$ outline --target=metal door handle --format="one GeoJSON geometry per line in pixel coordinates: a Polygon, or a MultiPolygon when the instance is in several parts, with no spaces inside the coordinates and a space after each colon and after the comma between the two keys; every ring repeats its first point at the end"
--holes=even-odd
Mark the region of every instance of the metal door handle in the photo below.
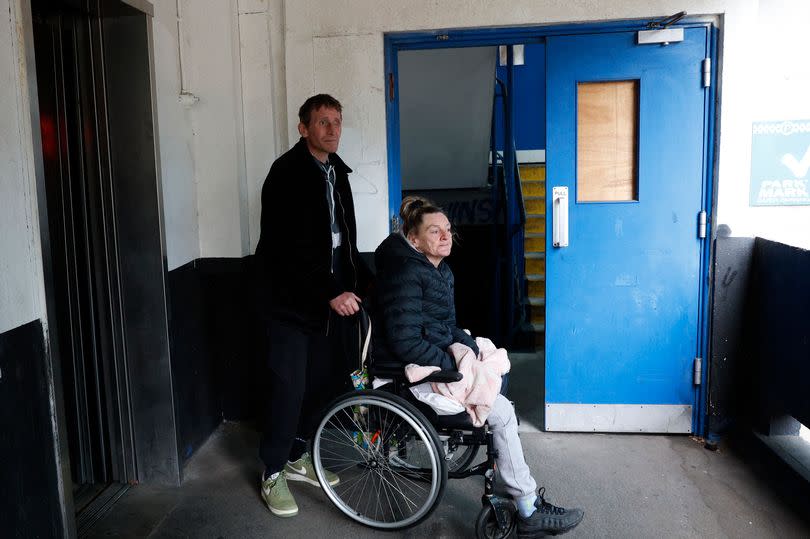
{"type": "Polygon", "coordinates": [[[559,248],[568,247],[569,243],[568,236],[568,187],[560,186],[552,188],[553,238],[553,246],[559,248]]]}

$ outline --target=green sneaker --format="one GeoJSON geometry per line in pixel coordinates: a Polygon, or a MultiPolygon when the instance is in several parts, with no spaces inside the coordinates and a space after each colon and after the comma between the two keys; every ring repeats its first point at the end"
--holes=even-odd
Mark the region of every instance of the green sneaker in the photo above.
{"type": "Polygon", "coordinates": [[[274,480],[272,476],[262,480],[261,489],[262,497],[270,510],[274,514],[281,517],[291,517],[298,514],[298,507],[287,485],[287,477],[285,471],[280,471],[274,480]]]}
{"type": "MultiPolygon", "coordinates": [[[[293,481],[302,481],[320,487],[315,471],[315,468],[310,455],[307,451],[296,462],[287,462],[284,469],[288,480],[293,481]]],[[[338,476],[328,470],[324,470],[325,474],[330,486],[336,486],[340,481],[338,476]]]]}

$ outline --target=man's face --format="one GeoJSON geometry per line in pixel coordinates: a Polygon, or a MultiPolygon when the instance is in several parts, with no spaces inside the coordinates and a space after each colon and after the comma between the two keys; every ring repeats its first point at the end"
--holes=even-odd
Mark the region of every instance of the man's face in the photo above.
{"type": "Polygon", "coordinates": [[[342,114],[333,108],[322,107],[311,112],[309,126],[299,122],[299,132],[306,140],[311,153],[324,162],[329,153],[337,153],[341,133],[342,121],[342,114]]]}

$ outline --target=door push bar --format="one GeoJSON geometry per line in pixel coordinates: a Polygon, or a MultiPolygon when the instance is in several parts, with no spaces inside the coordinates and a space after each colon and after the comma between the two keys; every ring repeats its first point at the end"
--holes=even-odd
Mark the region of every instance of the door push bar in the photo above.
{"type": "Polygon", "coordinates": [[[569,243],[568,234],[568,187],[562,186],[557,186],[552,188],[553,237],[553,246],[559,248],[568,247],[569,243]]]}

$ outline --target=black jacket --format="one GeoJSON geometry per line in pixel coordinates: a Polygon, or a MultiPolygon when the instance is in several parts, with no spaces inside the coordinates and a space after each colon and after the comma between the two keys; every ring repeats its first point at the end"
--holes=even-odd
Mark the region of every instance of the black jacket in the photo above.
{"type": "Polygon", "coordinates": [[[324,174],[307,148],[304,138],[274,162],[262,188],[261,230],[256,252],[257,271],[264,313],[314,331],[325,330],[330,313],[328,301],[346,291],[352,291],[361,296],[370,281],[370,272],[360,258],[356,245],[356,223],[352,196],[348,176],[351,170],[336,154],[329,154],[329,162],[334,166],[336,175],[335,190],[336,221],[342,231],[343,245],[347,246],[343,267],[344,283],[339,282],[332,273],[332,234],[324,174]]]}
{"type": "Polygon", "coordinates": [[[428,366],[438,366],[445,370],[455,370],[455,362],[446,349],[452,344],[458,341],[471,347],[477,354],[478,349],[473,339],[456,326],[454,299],[454,279],[451,269],[444,261],[437,268],[422,254],[414,249],[401,234],[394,233],[382,242],[375,252],[376,280],[373,313],[374,328],[373,335],[374,362],[409,364],[413,363],[428,366]]]}

